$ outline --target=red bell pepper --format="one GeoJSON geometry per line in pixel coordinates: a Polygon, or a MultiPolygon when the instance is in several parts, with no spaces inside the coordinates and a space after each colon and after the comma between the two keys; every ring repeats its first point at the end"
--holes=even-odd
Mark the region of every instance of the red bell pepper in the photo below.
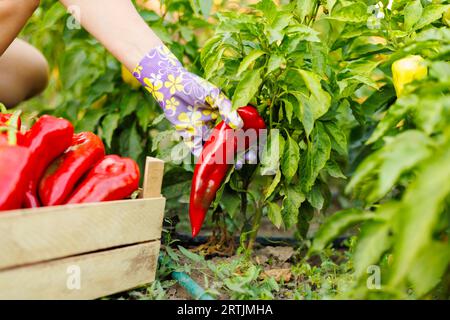
{"type": "Polygon", "coordinates": [[[101,139],[92,132],[84,132],[73,135],[71,146],[49,166],[39,184],[39,195],[42,205],[47,206],[51,206],[63,204],[74,188],[76,184],[83,175],[105,156],[105,149],[101,139]]]}
{"type": "Polygon", "coordinates": [[[0,145],[0,210],[9,210],[21,208],[22,203],[26,186],[29,179],[30,172],[32,168],[30,165],[30,153],[28,149],[20,146],[6,145],[0,145]]]}
{"type": "MultiPolygon", "coordinates": [[[[0,210],[7,210],[18,209],[21,207],[25,190],[32,167],[30,161],[30,153],[27,148],[16,145],[16,136],[17,127],[19,122],[18,113],[7,117],[8,126],[6,127],[1,123],[2,131],[7,131],[6,134],[2,133],[0,135],[5,141],[0,142],[0,210]]],[[[0,114],[1,121],[5,119],[4,114],[0,114]]]]}
{"type": "Polygon", "coordinates": [[[138,189],[140,176],[139,168],[135,161],[129,158],[122,158],[116,155],[107,155],[91,169],[84,180],[82,181],[66,202],[69,204],[119,200],[129,197],[134,191],[138,189]]]}
{"type": "MultiPolygon", "coordinates": [[[[235,155],[244,148],[246,149],[255,142],[256,134],[252,140],[251,136],[245,138],[245,142],[238,141],[238,137],[233,130],[223,120],[214,129],[210,137],[205,144],[198,162],[195,167],[191,188],[189,212],[193,238],[199,233],[207,212],[231,165],[229,159],[234,160],[235,155]]],[[[251,106],[247,106],[238,109],[238,112],[244,123],[243,130],[245,132],[249,129],[258,130],[266,128],[264,121],[255,108],[251,106]]]]}
{"type": "Polygon", "coordinates": [[[25,135],[21,144],[29,149],[30,153],[30,159],[33,169],[25,194],[24,203],[24,207],[29,208],[39,207],[40,205],[37,193],[37,189],[38,183],[47,167],[55,158],[59,156],[71,145],[74,129],[71,123],[65,119],[44,115],[38,119],[32,127],[25,135]]]}

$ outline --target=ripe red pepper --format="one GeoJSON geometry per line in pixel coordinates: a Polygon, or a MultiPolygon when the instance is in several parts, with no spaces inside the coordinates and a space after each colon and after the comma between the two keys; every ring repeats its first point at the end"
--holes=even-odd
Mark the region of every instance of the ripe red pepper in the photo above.
{"type": "MultiPolygon", "coordinates": [[[[193,238],[199,233],[207,212],[231,165],[229,160],[234,160],[235,155],[255,142],[257,135],[245,138],[245,143],[239,142],[234,130],[229,127],[223,120],[214,129],[210,137],[205,144],[198,162],[195,167],[191,188],[189,212],[193,238]]],[[[264,121],[255,108],[251,106],[247,106],[238,109],[238,112],[244,123],[243,130],[245,132],[249,129],[258,130],[266,128],[264,121]]]]}
{"type": "Polygon", "coordinates": [[[28,149],[20,146],[6,145],[0,145],[0,172],[0,210],[9,210],[21,208],[22,203],[26,186],[29,179],[30,171],[33,169],[30,165],[30,153],[28,149]]]}
{"type": "Polygon", "coordinates": [[[18,209],[21,207],[25,190],[29,177],[32,168],[30,162],[30,153],[27,148],[16,145],[16,135],[17,127],[20,122],[18,115],[8,116],[6,122],[9,124],[5,127],[1,121],[5,120],[4,114],[0,114],[0,124],[7,134],[1,133],[1,138],[5,138],[5,141],[0,141],[0,210],[7,210],[18,209]]]}
{"type": "Polygon", "coordinates": [[[91,169],[85,178],[76,189],[66,202],[69,204],[94,202],[120,200],[130,196],[139,186],[139,181],[140,175],[139,168],[135,161],[129,158],[122,158],[116,155],[107,155],[91,169]]]}
{"type": "Polygon", "coordinates": [[[44,115],[38,119],[32,127],[25,135],[21,144],[29,149],[31,155],[30,160],[33,169],[25,194],[24,203],[24,207],[29,208],[39,207],[40,204],[37,193],[37,189],[38,183],[47,167],[54,159],[60,155],[71,145],[74,129],[71,123],[65,119],[44,115]]]}
{"type": "Polygon", "coordinates": [[[51,206],[63,204],[64,202],[74,189],[75,185],[86,172],[105,156],[105,149],[101,139],[92,132],[83,132],[73,135],[71,146],[49,166],[39,184],[39,195],[42,205],[47,206],[51,206]]]}

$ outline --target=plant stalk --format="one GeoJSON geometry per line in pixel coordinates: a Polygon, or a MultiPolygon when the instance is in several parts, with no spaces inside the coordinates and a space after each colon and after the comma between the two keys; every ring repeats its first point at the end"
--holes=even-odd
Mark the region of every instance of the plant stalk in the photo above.
{"type": "Polygon", "coordinates": [[[248,243],[247,248],[249,251],[253,250],[254,245],[256,241],[257,235],[261,224],[262,214],[262,208],[261,206],[258,202],[256,205],[256,209],[255,216],[253,222],[252,229],[248,243]]]}

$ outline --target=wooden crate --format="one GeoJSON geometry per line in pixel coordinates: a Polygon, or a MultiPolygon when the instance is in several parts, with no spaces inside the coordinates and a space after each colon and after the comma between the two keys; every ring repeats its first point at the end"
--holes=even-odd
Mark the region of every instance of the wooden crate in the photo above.
{"type": "Polygon", "coordinates": [[[0,299],[93,299],[124,291],[154,281],[161,237],[165,200],[161,195],[161,189],[164,166],[163,161],[148,157],[146,163],[143,191],[141,199],[74,205],[70,205],[11,211],[0,214],[0,299]]]}

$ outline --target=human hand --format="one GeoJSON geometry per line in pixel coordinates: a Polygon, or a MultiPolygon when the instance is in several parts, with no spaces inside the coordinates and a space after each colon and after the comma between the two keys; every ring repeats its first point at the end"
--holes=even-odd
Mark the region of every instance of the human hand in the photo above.
{"type": "Polygon", "coordinates": [[[232,129],[239,129],[243,126],[243,122],[236,111],[232,111],[231,102],[218,88],[206,80],[186,70],[181,63],[166,46],[161,45],[151,50],[136,67],[133,74],[152,95],[158,101],[164,112],[166,117],[175,127],[195,156],[199,156],[202,149],[202,144],[219,115],[232,129]]]}

